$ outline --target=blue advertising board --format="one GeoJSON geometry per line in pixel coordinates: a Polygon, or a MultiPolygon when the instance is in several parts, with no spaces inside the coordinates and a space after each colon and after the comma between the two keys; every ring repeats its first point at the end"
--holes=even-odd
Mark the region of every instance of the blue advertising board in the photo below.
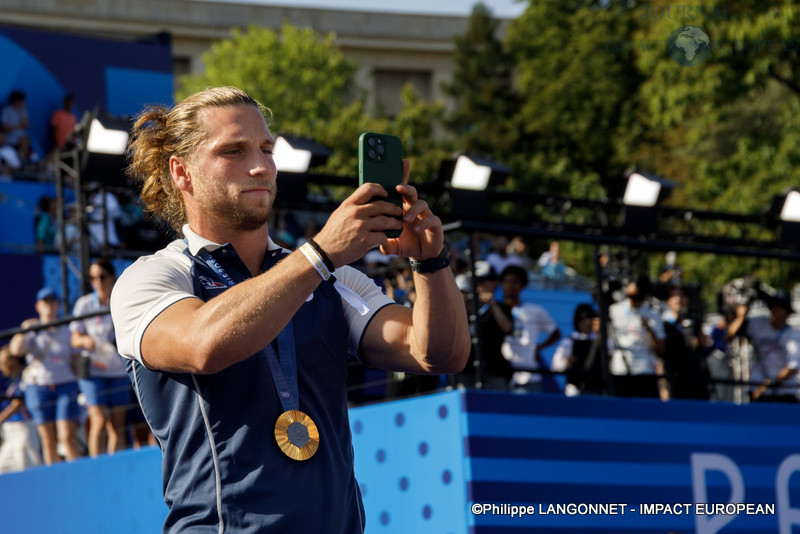
{"type": "Polygon", "coordinates": [[[555,395],[516,395],[494,392],[454,392],[352,410],[354,437],[359,482],[367,488],[368,534],[411,531],[438,532],[570,534],[609,533],[666,534],[670,532],[706,534],[724,532],[792,534],[792,525],[800,525],[800,473],[800,429],[796,423],[800,407],[791,405],[732,405],[697,402],[589,397],[571,398],[555,395]],[[426,477],[431,480],[432,493],[409,504],[399,481],[426,477]],[[431,452],[437,442],[452,447],[441,464],[426,465],[412,453],[426,442],[431,452]],[[465,485],[464,500],[455,503],[456,493],[435,482],[446,472],[465,485]],[[393,451],[404,451],[394,472],[384,465],[396,457],[393,451]],[[446,517],[437,516],[438,509],[447,510],[446,517]],[[402,429],[394,422],[402,414],[402,429]],[[376,451],[386,451],[381,463],[376,451]],[[381,419],[377,412],[392,410],[381,419]],[[459,439],[452,436],[457,422],[459,439]],[[461,462],[462,473],[452,471],[461,462]],[[458,406],[459,417],[451,412],[458,406]],[[420,510],[429,510],[427,519],[420,510]]]}
{"type": "MultiPolygon", "coordinates": [[[[350,409],[357,476],[366,510],[367,533],[508,534],[531,532],[538,534],[716,534],[791,534],[800,531],[800,433],[796,422],[800,405],[734,405],[684,401],[602,398],[568,398],[556,395],[520,395],[483,391],[451,391],[350,409]]],[[[161,498],[160,453],[155,447],[0,476],[0,509],[4,531],[77,533],[94,532],[135,533],[157,531],[167,511],[161,498]]]]}

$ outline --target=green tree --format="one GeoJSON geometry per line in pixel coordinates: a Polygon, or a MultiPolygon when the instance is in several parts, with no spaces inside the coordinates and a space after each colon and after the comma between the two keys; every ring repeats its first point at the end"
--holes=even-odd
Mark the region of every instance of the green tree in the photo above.
{"type": "Polygon", "coordinates": [[[631,41],[637,26],[634,12],[626,8],[631,2],[576,0],[566,2],[558,0],[543,0],[530,3],[523,14],[511,23],[505,43],[515,56],[518,89],[522,102],[512,120],[521,137],[514,150],[514,166],[518,173],[518,186],[542,192],[564,193],[598,198],[605,195],[601,183],[620,176],[629,163],[622,158],[625,146],[637,135],[635,104],[642,78],[631,57],[616,52],[617,43],[631,41]]]}
{"type": "Polygon", "coordinates": [[[517,133],[508,119],[514,114],[518,99],[513,89],[513,57],[507,52],[498,36],[499,22],[493,18],[491,10],[482,3],[477,3],[473,8],[466,33],[454,37],[455,49],[453,60],[453,82],[443,85],[443,91],[456,101],[455,109],[447,115],[445,124],[454,135],[454,145],[458,150],[487,155],[501,160],[509,155],[517,133]]]}
{"type": "MultiPolygon", "coordinates": [[[[516,98],[512,112],[504,119],[516,134],[505,159],[514,171],[511,186],[517,190],[601,200],[607,196],[607,188],[622,180],[622,173],[630,166],[626,157],[633,139],[641,133],[636,113],[639,88],[643,80],[632,55],[617,50],[633,40],[638,25],[635,14],[629,7],[639,3],[626,1],[556,0],[531,0],[523,14],[510,23],[504,44],[513,62],[516,98]]],[[[594,247],[565,243],[563,251],[570,264],[580,272],[592,273],[594,269],[594,247]]],[[[523,206],[531,217],[559,223],[564,213],[554,213],[552,206],[523,206]]],[[[587,224],[591,215],[583,210],[573,210],[569,216],[574,223],[587,224]]],[[[536,246],[546,247],[544,240],[536,246]]]]}
{"type": "MultiPolygon", "coordinates": [[[[394,120],[371,116],[366,112],[363,92],[355,83],[356,64],[347,60],[336,44],[334,33],[323,36],[310,29],[284,24],[278,33],[268,28],[253,26],[244,31],[234,29],[232,37],[215,43],[202,57],[205,68],[203,73],[182,78],[177,97],[182,98],[209,86],[232,85],[242,89],[271,109],[273,114],[271,128],[274,134],[290,134],[306,136],[324,144],[332,150],[332,155],[321,171],[353,177],[358,172],[357,139],[362,131],[373,131],[394,134],[403,139],[405,152],[412,165],[412,181],[424,181],[434,174],[443,153],[433,135],[443,114],[441,103],[423,103],[409,86],[403,89],[404,108],[394,120]]],[[[347,193],[343,190],[336,190],[337,199],[347,193]]]]}
{"type": "MultiPolygon", "coordinates": [[[[695,67],[682,67],[663,54],[637,51],[637,64],[647,79],[641,88],[638,112],[643,130],[648,132],[631,151],[631,160],[654,169],[668,169],[668,177],[682,185],[671,198],[674,204],[696,208],[758,215],[765,214],[774,196],[800,181],[800,118],[800,87],[796,81],[800,66],[797,51],[800,44],[794,31],[800,21],[800,10],[790,0],[703,4],[704,12],[695,11],[692,18],[676,15],[682,2],[670,2],[664,6],[673,9],[673,17],[650,17],[642,27],[641,34],[645,39],[665,39],[680,26],[689,25],[701,28],[711,39],[711,52],[705,62],[695,67]]],[[[779,262],[738,258],[729,261],[704,256],[686,261],[687,274],[712,290],[733,277],[752,274],[773,285],[789,286],[800,274],[796,266],[779,262]]],[[[737,225],[716,224],[705,227],[721,236],[736,238],[742,235],[737,225]]],[[[756,237],[766,240],[776,240],[778,235],[766,226],[756,237]]]]}
{"type": "Polygon", "coordinates": [[[441,161],[449,156],[449,152],[441,141],[437,140],[436,133],[441,124],[444,113],[444,105],[440,102],[428,102],[421,100],[413,85],[408,84],[403,87],[401,95],[403,106],[401,111],[388,126],[390,130],[402,140],[404,145],[404,157],[409,159],[411,163],[411,175],[410,180],[415,183],[432,181],[436,178],[441,161]]]}
{"type": "Polygon", "coordinates": [[[323,170],[353,176],[357,171],[357,139],[360,132],[370,128],[370,118],[364,110],[363,99],[354,81],[356,65],[347,59],[334,42],[335,34],[322,36],[310,29],[284,24],[279,32],[263,27],[252,26],[246,31],[234,29],[232,37],[215,43],[202,57],[205,68],[203,73],[182,78],[177,97],[181,98],[209,86],[232,85],[242,89],[271,109],[273,116],[271,127],[274,132],[306,136],[318,140],[333,150],[333,156],[323,170]]]}
{"type": "MultiPolygon", "coordinates": [[[[748,213],[763,211],[772,196],[797,180],[798,134],[795,118],[800,92],[794,78],[798,67],[797,50],[798,40],[791,35],[798,21],[798,9],[789,2],[738,2],[734,7],[721,3],[708,5],[701,16],[651,18],[649,26],[643,29],[648,38],[663,39],[678,27],[689,24],[699,27],[710,36],[712,52],[706,62],[696,67],[682,67],[663,54],[641,53],[637,63],[649,78],[642,88],[642,121],[653,136],[644,145],[670,147],[656,158],[656,165],[665,167],[660,160],[671,159],[674,179],[684,186],[676,198],[679,203],[707,208],[748,213]],[[795,47],[794,53],[783,48],[792,41],[795,47]]],[[[668,6],[678,10],[679,4],[674,2],[668,6]]]]}

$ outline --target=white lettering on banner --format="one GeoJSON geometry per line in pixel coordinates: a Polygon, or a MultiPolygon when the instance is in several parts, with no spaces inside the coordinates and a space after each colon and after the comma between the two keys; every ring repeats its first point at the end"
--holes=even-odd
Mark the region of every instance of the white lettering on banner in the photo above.
{"type": "MultiPolygon", "coordinates": [[[[780,462],[774,477],[775,503],[761,502],[746,502],[746,487],[742,471],[733,459],[724,454],[708,452],[690,453],[693,502],[627,503],[473,503],[470,509],[474,515],[504,515],[513,518],[521,518],[531,516],[612,516],[617,515],[662,516],[681,516],[694,515],[695,534],[714,534],[729,530],[726,526],[741,516],[776,516],[777,534],[793,534],[793,526],[800,526],[800,502],[796,502],[793,508],[791,500],[791,477],[800,471],[800,453],[788,456],[780,462]],[[709,477],[714,482],[713,502],[709,502],[709,477]],[[719,476],[708,477],[708,472],[719,472],[727,480],[720,483],[719,476]],[[727,498],[726,502],[717,501],[727,498]]],[[[761,476],[758,486],[762,490],[765,480],[761,476]]]]}
{"type": "MultiPolygon", "coordinates": [[[[744,482],[741,472],[733,460],[723,454],[707,453],[691,453],[691,459],[693,494],[695,503],[708,503],[705,471],[720,471],[731,481],[731,494],[728,503],[744,503],[744,482]]],[[[710,516],[695,514],[695,526],[697,534],[715,534],[736,517],[735,515],[724,515],[720,514],[710,516]]]]}

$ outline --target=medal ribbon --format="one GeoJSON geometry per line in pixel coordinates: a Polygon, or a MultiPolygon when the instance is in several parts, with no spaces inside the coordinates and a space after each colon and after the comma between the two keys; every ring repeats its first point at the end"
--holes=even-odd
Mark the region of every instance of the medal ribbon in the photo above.
{"type": "MultiPolygon", "coordinates": [[[[279,400],[284,411],[299,410],[299,400],[296,357],[293,327],[291,319],[279,334],[276,340],[269,344],[261,351],[267,361],[272,379],[278,394],[279,400]],[[277,355],[275,348],[277,343],[277,355]],[[280,362],[277,356],[280,355],[280,362]]],[[[204,249],[198,254],[229,287],[233,287],[236,283],[216,259],[204,249]]],[[[275,251],[268,251],[265,259],[263,271],[275,264],[282,256],[275,251]]]]}
{"type": "Polygon", "coordinates": [[[284,411],[299,410],[299,401],[296,358],[293,328],[291,319],[286,326],[280,333],[277,339],[278,348],[277,353],[281,356],[279,361],[272,342],[261,351],[265,355],[281,405],[284,411]]]}

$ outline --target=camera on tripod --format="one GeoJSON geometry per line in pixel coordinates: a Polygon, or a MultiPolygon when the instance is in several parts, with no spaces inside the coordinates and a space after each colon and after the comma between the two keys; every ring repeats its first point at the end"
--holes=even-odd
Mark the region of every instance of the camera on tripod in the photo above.
{"type": "Polygon", "coordinates": [[[717,297],[719,312],[724,315],[735,314],[738,306],[750,306],[754,301],[759,300],[767,303],[776,295],[776,290],[770,286],[760,281],[754,277],[740,277],[729,281],[723,285],[717,297]]]}

